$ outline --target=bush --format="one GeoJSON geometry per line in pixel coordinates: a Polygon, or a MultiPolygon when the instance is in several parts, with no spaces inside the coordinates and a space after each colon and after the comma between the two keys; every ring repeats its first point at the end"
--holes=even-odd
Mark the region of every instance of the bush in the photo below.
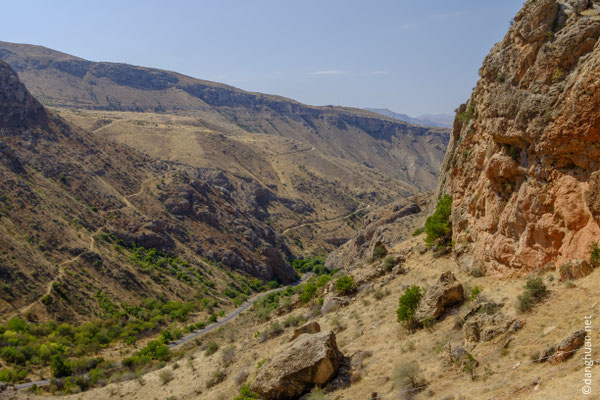
{"type": "Polygon", "coordinates": [[[72,373],[72,369],[70,363],[61,356],[59,355],[54,355],[51,359],[51,373],[54,378],[58,378],[70,376],[72,373]]]}
{"type": "Polygon", "coordinates": [[[600,262],[600,247],[598,243],[599,242],[592,242],[589,247],[590,249],[590,264],[594,267],[598,266],[600,262]]]}
{"type": "Polygon", "coordinates": [[[546,291],[546,287],[543,282],[542,278],[538,277],[534,278],[528,280],[525,287],[528,292],[530,292],[534,299],[539,300],[545,295],[546,291]]]}
{"type": "Polygon", "coordinates": [[[308,400],[327,400],[330,398],[325,393],[320,387],[314,387],[312,391],[308,394],[307,399],[308,400]]]}
{"type": "Polygon", "coordinates": [[[373,261],[376,261],[381,259],[387,255],[388,253],[387,249],[385,247],[381,242],[377,242],[373,250],[372,257],[373,261]]]}
{"type": "Polygon", "coordinates": [[[159,372],[159,377],[162,384],[164,385],[168,383],[174,379],[174,373],[170,370],[169,370],[164,369],[159,372]]]}
{"type": "Polygon", "coordinates": [[[234,397],[233,400],[261,400],[262,398],[261,396],[254,392],[252,392],[248,385],[243,385],[240,389],[240,395],[234,397]]]}
{"type": "Polygon", "coordinates": [[[353,292],[355,288],[355,284],[354,279],[352,275],[343,275],[337,279],[335,283],[335,287],[337,292],[343,295],[347,295],[353,292]]]}
{"type": "Polygon", "coordinates": [[[532,278],[528,280],[525,286],[525,292],[517,297],[517,307],[519,311],[524,312],[528,311],[538,302],[542,300],[546,293],[546,287],[541,278],[537,277],[538,278],[532,278]]]}
{"type": "Polygon", "coordinates": [[[157,340],[152,341],[148,342],[149,343],[136,354],[143,357],[145,356],[151,359],[164,361],[168,361],[170,358],[170,352],[168,346],[162,343],[157,340]]]}
{"type": "MultiPolygon", "coordinates": [[[[425,385],[425,381],[421,374],[421,370],[417,362],[411,361],[405,361],[397,366],[394,373],[394,381],[396,385],[404,390],[413,390],[420,388],[425,385]]],[[[417,394],[413,391],[412,393],[417,394]]]]}
{"type": "Polygon", "coordinates": [[[331,272],[324,266],[325,260],[325,256],[317,256],[312,257],[300,259],[296,259],[291,262],[292,267],[298,272],[301,273],[313,272],[317,275],[329,274],[331,272]]]}
{"type": "Polygon", "coordinates": [[[470,301],[474,301],[477,297],[482,291],[483,290],[480,286],[476,286],[471,289],[469,297],[470,301]]]}
{"type": "MultiPolygon", "coordinates": [[[[249,375],[249,372],[246,370],[240,370],[234,378],[234,383],[239,386],[240,385],[242,385],[247,379],[249,375]]],[[[242,391],[240,389],[240,394],[243,395],[242,391]]]]}
{"type": "Polygon", "coordinates": [[[313,281],[309,281],[302,285],[301,301],[304,303],[308,303],[313,297],[316,293],[318,289],[318,286],[313,281]]]}
{"type": "Polygon", "coordinates": [[[221,355],[221,358],[224,365],[227,366],[231,364],[233,362],[235,354],[236,348],[233,344],[223,348],[221,355]]]}
{"type": "Polygon", "coordinates": [[[446,194],[440,198],[433,214],[427,218],[425,225],[426,236],[425,240],[428,245],[432,245],[437,244],[442,246],[446,246],[450,243],[452,230],[450,222],[452,199],[450,195],[446,194]]]}
{"type": "Polygon", "coordinates": [[[209,379],[206,384],[207,388],[213,387],[214,386],[224,381],[226,374],[225,372],[219,369],[214,371],[209,379]]]}
{"type": "Polygon", "coordinates": [[[425,229],[422,227],[415,229],[412,234],[413,238],[414,237],[421,235],[423,232],[424,234],[425,229]]]}
{"type": "Polygon", "coordinates": [[[397,318],[398,322],[403,323],[409,327],[414,327],[414,319],[413,321],[414,313],[423,295],[422,290],[419,286],[413,286],[406,289],[404,293],[399,300],[399,306],[397,310],[397,318]]]}
{"type": "Polygon", "coordinates": [[[219,346],[216,342],[212,341],[210,341],[207,345],[205,351],[205,356],[209,356],[217,352],[219,348],[219,346]]]}
{"type": "Polygon", "coordinates": [[[459,121],[463,123],[467,122],[475,117],[476,105],[473,101],[468,106],[465,111],[458,116],[459,121]]]}
{"type": "Polygon", "coordinates": [[[3,368],[5,369],[0,369],[0,382],[15,383],[24,379],[27,375],[27,370],[23,369],[3,368]]]}
{"type": "Polygon", "coordinates": [[[395,267],[397,263],[396,261],[396,257],[392,255],[390,255],[385,258],[382,266],[384,270],[389,272],[390,271],[395,267]]]}

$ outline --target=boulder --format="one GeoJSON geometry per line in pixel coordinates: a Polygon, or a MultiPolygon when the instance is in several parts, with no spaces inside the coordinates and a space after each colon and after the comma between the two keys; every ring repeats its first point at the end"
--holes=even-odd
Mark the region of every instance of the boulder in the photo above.
{"type": "Polygon", "coordinates": [[[568,337],[564,340],[557,346],[556,351],[548,360],[550,363],[555,364],[562,362],[573,356],[574,352],[578,349],[583,346],[585,339],[586,335],[586,331],[582,329],[575,332],[568,337]]]}
{"type": "Polygon", "coordinates": [[[417,322],[421,323],[426,320],[431,319],[437,319],[444,315],[449,308],[463,303],[464,299],[463,285],[457,281],[452,273],[449,271],[442,274],[437,282],[427,290],[416,311],[414,317],[417,322]]]}
{"type": "Polygon", "coordinates": [[[343,354],[338,350],[334,332],[326,331],[308,335],[301,335],[293,342],[285,346],[269,361],[262,367],[251,385],[251,390],[259,394],[266,400],[289,399],[295,399],[310,391],[316,385],[323,386],[335,376],[344,358],[343,354]]]}
{"type": "Polygon", "coordinates": [[[560,279],[561,281],[573,279],[579,279],[585,277],[593,272],[593,268],[586,260],[582,259],[575,259],[567,262],[560,266],[560,279]]]}
{"type": "Polygon", "coordinates": [[[464,322],[463,327],[463,337],[466,342],[490,341],[498,336],[507,332],[514,332],[520,328],[522,324],[520,320],[515,320],[504,315],[501,311],[504,303],[482,302],[472,306],[461,318],[464,322]]]}
{"type": "Polygon", "coordinates": [[[294,332],[290,340],[290,342],[295,340],[296,338],[302,334],[312,334],[320,332],[321,330],[319,323],[315,321],[311,321],[313,322],[309,322],[294,330],[294,332]]]}

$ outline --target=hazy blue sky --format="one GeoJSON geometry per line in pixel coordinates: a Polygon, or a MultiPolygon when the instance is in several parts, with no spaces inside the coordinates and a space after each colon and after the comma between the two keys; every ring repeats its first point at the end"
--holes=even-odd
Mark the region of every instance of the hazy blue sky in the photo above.
{"type": "Polygon", "coordinates": [[[482,60],[494,43],[502,39],[512,18],[523,4],[523,0],[242,0],[187,1],[183,0],[112,0],[94,1],[39,0],[3,3],[0,40],[42,45],[94,61],[113,61],[173,70],[196,77],[230,84],[247,90],[278,94],[310,104],[321,105],[329,104],[362,107],[380,107],[411,115],[426,113],[450,113],[471,94],[482,60]]]}

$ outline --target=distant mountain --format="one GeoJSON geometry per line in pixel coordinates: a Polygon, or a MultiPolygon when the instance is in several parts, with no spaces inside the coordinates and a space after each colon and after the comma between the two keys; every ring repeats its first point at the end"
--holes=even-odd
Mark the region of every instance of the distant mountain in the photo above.
{"type": "Polygon", "coordinates": [[[453,121],[454,117],[452,115],[444,114],[424,114],[414,118],[407,115],[394,112],[388,109],[382,109],[366,108],[365,110],[371,111],[388,117],[418,125],[436,127],[452,128],[453,121]]]}
{"type": "Polygon", "coordinates": [[[33,96],[75,126],[137,149],[156,159],[179,163],[196,168],[214,168],[248,181],[257,182],[259,202],[268,208],[262,220],[269,222],[275,230],[284,234],[292,251],[307,254],[332,249],[354,235],[362,226],[343,217],[373,207],[387,204],[434,188],[449,139],[449,129],[419,126],[361,109],[329,106],[321,107],[307,105],[279,96],[250,92],[219,83],[201,80],[173,72],[124,64],[89,61],[40,46],[0,42],[0,58],[14,68],[33,96]],[[285,205],[275,199],[285,199],[285,205]]]}

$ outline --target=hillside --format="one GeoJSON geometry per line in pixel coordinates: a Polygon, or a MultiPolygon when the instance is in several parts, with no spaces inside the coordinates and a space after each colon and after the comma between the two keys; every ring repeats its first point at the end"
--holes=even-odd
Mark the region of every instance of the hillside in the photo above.
{"type": "Polygon", "coordinates": [[[276,96],[248,92],[218,83],[203,81],[172,72],[120,64],[91,62],[41,47],[0,42],[0,58],[13,66],[33,95],[71,123],[142,151],[153,157],[201,168],[216,168],[259,182],[264,189],[303,204],[294,214],[284,210],[272,210],[270,221],[278,231],[283,232],[294,253],[308,254],[332,250],[355,234],[357,221],[348,223],[344,216],[360,215],[369,207],[381,206],[434,188],[450,134],[446,129],[416,126],[363,110],[338,107],[314,107],[276,96]]]}
{"type": "Polygon", "coordinates": [[[3,281],[0,309],[3,319],[18,311],[33,318],[71,320],[103,313],[96,294],[101,291],[110,299],[132,305],[147,296],[189,301],[205,297],[218,299],[220,286],[235,279],[238,289],[244,285],[244,276],[290,283],[296,279],[296,274],[286,261],[291,256],[281,237],[267,224],[269,203],[292,208],[296,205],[292,200],[278,198],[262,188],[258,183],[211,169],[203,169],[158,161],[70,126],[54,114],[47,112],[28,92],[8,65],[0,63],[0,111],[2,159],[0,165],[0,249],[0,269],[3,281]]]}

